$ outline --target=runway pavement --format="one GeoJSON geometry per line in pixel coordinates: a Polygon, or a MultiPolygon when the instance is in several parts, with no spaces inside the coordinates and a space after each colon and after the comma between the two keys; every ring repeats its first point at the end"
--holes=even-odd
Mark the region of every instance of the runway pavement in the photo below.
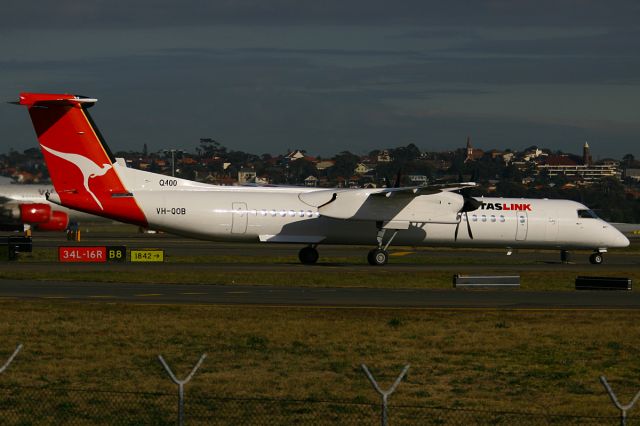
{"type": "MultiPolygon", "coordinates": [[[[85,232],[80,243],[67,242],[59,233],[39,233],[34,235],[34,248],[44,248],[53,249],[61,245],[125,245],[130,249],[153,248],[163,249],[167,258],[196,256],[203,258],[216,258],[215,267],[227,270],[281,270],[288,271],[299,265],[297,254],[303,244],[225,243],[189,239],[166,234],[144,234],[128,232],[95,233],[85,232]],[[289,264],[281,262],[285,258],[291,259],[289,264]],[[272,259],[280,259],[277,263],[272,259]]],[[[462,271],[473,269],[536,270],[545,270],[551,267],[559,267],[572,270],[590,269],[603,271],[622,268],[640,270],[640,255],[636,252],[614,250],[604,255],[606,261],[601,265],[591,265],[588,260],[589,251],[572,253],[571,265],[561,265],[559,251],[547,250],[516,250],[512,256],[506,256],[506,250],[492,249],[464,249],[420,247],[395,247],[391,246],[389,264],[381,269],[400,270],[450,270],[453,264],[462,271]]],[[[319,245],[318,249],[320,256],[317,267],[338,268],[346,271],[371,270],[366,260],[367,251],[372,247],[360,246],[319,245]]],[[[172,263],[176,267],[198,267],[191,262],[188,266],[172,263]]]]}
{"type": "Polygon", "coordinates": [[[121,284],[90,282],[0,280],[0,299],[28,299],[147,304],[200,304],[341,307],[426,308],[491,308],[514,309],[553,308],[596,309],[640,309],[640,292],[599,291],[553,292],[533,292],[502,290],[460,290],[336,288],[280,287],[272,286],[164,284],[121,284]]]}
{"type": "MultiPolygon", "coordinates": [[[[185,304],[239,304],[281,306],[420,308],[571,308],[581,309],[604,308],[640,308],[640,292],[595,292],[573,291],[539,292],[512,290],[460,290],[283,287],[260,285],[137,284],[95,282],[35,281],[0,279],[0,297],[22,299],[53,299],[88,302],[185,304]]],[[[23,271],[90,271],[99,275],[111,271],[139,272],[153,268],[160,271],[179,271],[210,270],[218,272],[255,271],[296,273],[302,271],[339,273],[364,271],[371,272],[372,268],[364,260],[368,248],[355,246],[320,246],[321,262],[314,266],[302,265],[294,261],[271,263],[270,259],[284,256],[295,257],[300,246],[220,243],[192,240],[161,234],[152,235],[126,233],[121,234],[85,234],[81,245],[125,245],[129,248],[162,248],[168,256],[222,256],[227,260],[192,263],[167,263],[152,265],[127,263],[70,265],[56,262],[24,262],[0,264],[0,270],[23,271]],[[323,261],[323,256],[344,261],[323,261]]],[[[397,248],[388,265],[374,269],[381,272],[446,271],[456,273],[492,271],[511,272],[558,270],[590,275],[604,274],[608,271],[640,272],[640,262],[635,252],[609,253],[604,265],[589,265],[587,252],[575,254],[573,264],[559,264],[557,251],[529,251],[508,257],[498,250],[461,250],[418,248],[397,248]]],[[[57,234],[39,234],[34,237],[34,246],[53,249],[60,245],[73,245],[57,234]]]]}

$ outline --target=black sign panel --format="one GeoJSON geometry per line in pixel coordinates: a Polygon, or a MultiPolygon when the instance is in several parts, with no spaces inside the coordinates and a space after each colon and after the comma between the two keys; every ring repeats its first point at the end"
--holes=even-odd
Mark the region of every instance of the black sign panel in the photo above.
{"type": "Polygon", "coordinates": [[[106,246],[107,256],[107,262],[125,262],[127,259],[127,255],[126,246],[106,246]]]}

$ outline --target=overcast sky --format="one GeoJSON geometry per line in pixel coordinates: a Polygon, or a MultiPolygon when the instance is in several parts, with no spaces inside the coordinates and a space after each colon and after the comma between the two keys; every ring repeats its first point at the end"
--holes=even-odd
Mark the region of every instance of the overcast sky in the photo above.
{"type": "MultiPolygon", "coordinates": [[[[520,149],[534,145],[578,153],[587,139],[596,158],[640,155],[640,4],[637,0],[617,1],[561,0],[428,1],[337,0],[309,1],[285,0],[182,1],[154,0],[32,0],[4,2],[0,16],[0,99],[15,100],[21,90],[80,94],[100,99],[91,112],[112,150],[141,150],[145,142],[151,151],[172,148],[194,151],[201,137],[212,137],[231,149],[277,154],[296,147],[324,157],[346,149],[361,155],[371,150],[415,143],[423,151],[454,149],[464,146],[467,135],[479,149],[520,149]]],[[[25,110],[6,104],[0,107],[1,151],[38,146],[25,110]]]]}

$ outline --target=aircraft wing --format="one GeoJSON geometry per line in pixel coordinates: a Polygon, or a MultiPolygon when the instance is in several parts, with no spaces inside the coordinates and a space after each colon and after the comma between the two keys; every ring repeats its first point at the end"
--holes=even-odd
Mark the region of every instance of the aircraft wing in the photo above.
{"type": "Polygon", "coordinates": [[[436,194],[442,192],[452,192],[471,187],[475,187],[477,184],[473,182],[465,182],[463,183],[446,184],[436,185],[428,185],[408,187],[380,188],[378,192],[371,194],[373,196],[381,196],[390,197],[400,195],[407,195],[412,196],[436,194]]]}
{"type": "Polygon", "coordinates": [[[301,201],[311,206],[318,208],[319,213],[324,216],[339,219],[373,220],[378,221],[435,222],[456,223],[456,215],[461,209],[464,203],[463,197],[453,192],[464,188],[475,186],[475,183],[460,183],[453,185],[442,185],[390,188],[354,189],[335,189],[321,190],[303,193],[299,195],[301,201]],[[409,203],[416,201],[418,209],[405,209],[409,203]],[[423,196],[418,201],[417,196],[423,196]]]}

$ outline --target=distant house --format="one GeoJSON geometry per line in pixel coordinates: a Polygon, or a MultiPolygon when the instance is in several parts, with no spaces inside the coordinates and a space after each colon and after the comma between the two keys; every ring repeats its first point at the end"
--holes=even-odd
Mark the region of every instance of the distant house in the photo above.
{"type": "Polygon", "coordinates": [[[285,161],[295,161],[300,159],[305,158],[305,154],[303,151],[299,150],[294,150],[285,155],[285,158],[284,156],[285,161]]]}
{"type": "Polygon", "coordinates": [[[502,158],[505,164],[509,164],[513,161],[515,154],[516,153],[510,152],[506,153],[503,153],[502,158]]]}
{"type": "Polygon", "coordinates": [[[358,163],[355,168],[354,171],[355,174],[362,175],[367,173],[373,169],[363,163],[358,163]]]}
{"type": "Polygon", "coordinates": [[[179,158],[178,163],[181,164],[188,165],[192,165],[197,164],[197,162],[194,158],[190,157],[184,157],[180,159],[179,158]]]}
{"type": "Polygon", "coordinates": [[[537,148],[533,148],[535,149],[529,150],[524,152],[522,156],[522,160],[527,161],[533,161],[538,158],[542,156],[547,156],[548,154],[541,150],[537,148]]]}
{"type": "Polygon", "coordinates": [[[540,160],[540,164],[548,166],[575,166],[579,163],[566,154],[556,154],[554,155],[550,155],[541,161],[540,160]]]}
{"type": "Polygon", "coordinates": [[[560,176],[581,180],[588,184],[606,177],[612,177],[620,179],[622,174],[616,162],[604,164],[578,164],[583,161],[578,161],[565,154],[560,155],[550,155],[545,159],[535,166],[538,174],[545,172],[549,177],[560,176]]]}
{"type": "Polygon", "coordinates": [[[317,162],[316,167],[317,171],[321,171],[331,167],[335,165],[335,161],[333,160],[324,160],[317,162]]]}
{"type": "Polygon", "coordinates": [[[502,158],[504,155],[505,154],[501,151],[499,151],[494,149],[489,151],[488,150],[487,154],[491,159],[502,158]]]}
{"type": "Polygon", "coordinates": [[[636,181],[640,181],[640,169],[636,168],[628,168],[624,170],[624,177],[632,179],[636,181]]]}
{"type": "Polygon", "coordinates": [[[317,187],[318,185],[318,178],[312,175],[309,175],[304,181],[304,185],[308,187],[317,187]]]}
{"type": "Polygon", "coordinates": [[[414,184],[426,184],[428,180],[426,175],[407,175],[408,179],[414,184]]]}
{"type": "Polygon", "coordinates": [[[238,171],[238,184],[243,185],[249,183],[254,183],[256,180],[256,173],[254,169],[247,168],[243,168],[238,171]]]}
{"type": "Polygon", "coordinates": [[[392,162],[393,160],[388,151],[389,150],[383,150],[378,153],[378,154],[376,159],[378,163],[385,163],[392,162]]]}

